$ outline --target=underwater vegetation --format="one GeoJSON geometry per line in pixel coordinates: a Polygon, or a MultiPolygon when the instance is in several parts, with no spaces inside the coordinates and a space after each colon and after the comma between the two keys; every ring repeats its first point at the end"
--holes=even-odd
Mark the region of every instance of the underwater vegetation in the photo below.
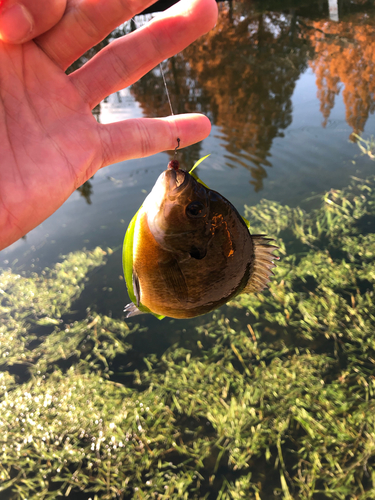
{"type": "Polygon", "coordinates": [[[375,139],[372,135],[369,139],[366,139],[357,134],[353,133],[352,135],[354,139],[356,139],[357,144],[361,151],[363,155],[367,155],[373,160],[375,160],[375,139]]]}
{"type": "Polygon", "coordinates": [[[240,499],[369,499],[375,497],[375,316],[374,297],[375,267],[375,179],[354,179],[345,190],[329,190],[309,212],[264,200],[256,206],[244,208],[254,233],[266,232],[277,239],[281,258],[268,292],[237,297],[219,311],[206,317],[207,323],[187,331],[184,338],[163,353],[140,358],[134,346],[138,335],[151,335],[138,325],[87,311],[87,317],[69,322],[77,299],[91,270],[106,263],[102,248],[70,254],[54,268],[26,277],[4,270],[0,277],[0,494],[2,499],[40,498],[203,499],[235,500],[240,499]]]}

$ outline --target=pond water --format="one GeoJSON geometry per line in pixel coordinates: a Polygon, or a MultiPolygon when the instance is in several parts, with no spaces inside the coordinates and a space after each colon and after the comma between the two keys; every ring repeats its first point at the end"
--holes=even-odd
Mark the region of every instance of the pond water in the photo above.
{"type": "MultiPolygon", "coordinates": [[[[351,137],[353,131],[367,137],[375,130],[372,38],[374,26],[373,10],[368,3],[341,2],[341,23],[337,22],[333,13],[329,18],[328,2],[301,2],[286,9],[281,1],[279,10],[261,12],[260,5],[236,2],[229,8],[221,3],[221,17],[215,30],[181,54],[164,63],[167,81],[175,113],[198,110],[208,115],[213,124],[211,135],[204,141],[181,153],[182,167],[189,168],[200,157],[210,153],[210,157],[198,170],[205,183],[229,199],[242,214],[244,205],[255,205],[263,198],[294,206],[310,207],[314,196],[332,188],[340,189],[349,184],[351,176],[365,177],[374,172],[374,164],[368,156],[362,154],[351,137]]],[[[94,280],[87,288],[79,307],[95,306],[99,312],[122,318],[122,310],[128,299],[122,278],[121,245],[127,226],[160,173],[166,168],[170,155],[162,153],[152,157],[115,164],[99,172],[78,191],[53,215],[40,226],[1,253],[0,264],[5,267],[9,265],[16,272],[38,271],[57,262],[60,256],[81,248],[110,247],[116,250],[105,267],[98,270],[94,280]]],[[[107,98],[96,111],[99,121],[107,123],[132,117],[168,115],[168,104],[158,67],[135,85],[107,98]]],[[[151,328],[157,327],[157,319],[145,316],[136,319],[151,328]]],[[[168,320],[164,320],[163,328],[167,328],[168,320]]],[[[145,18],[136,21],[141,25],[145,18]]],[[[268,232],[272,234],[272,222],[268,232]]]]}
{"type": "MultiPolygon", "coordinates": [[[[321,208],[322,196],[331,190],[342,190],[375,174],[374,145],[369,142],[375,131],[375,9],[372,2],[351,0],[281,1],[275,2],[223,2],[219,4],[220,14],[216,28],[180,54],[162,63],[175,113],[198,111],[208,115],[212,123],[212,132],[206,140],[179,153],[180,163],[188,170],[200,156],[211,154],[198,168],[200,177],[206,184],[226,197],[245,215],[245,206],[254,207],[266,200],[308,213],[321,208]],[[368,154],[360,149],[354,133],[367,140],[368,154]]],[[[115,319],[123,319],[123,306],[129,302],[122,270],[121,247],[128,224],[172,156],[171,151],[147,158],[117,163],[100,171],[70,197],[64,205],[46,221],[0,254],[0,266],[22,276],[53,266],[69,253],[83,249],[112,248],[105,264],[90,272],[83,292],[63,317],[65,322],[72,323],[85,317],[86,310],[115,319]]],[[[183,340],[189,348],[189,335],[196,346],[196,327],[215,326],[222,315],[249,333],[248,325],[257,322],[265,311],[243,302],[224,306],[216,313],[189,320],[158,320],[149,314],[126,321],[131,328],[138,323],[143,331],[132,344],[137,369],[142,370],[142,358],[156,352],[159,356],[176,342],[183,340]]],[[[108,97],[95,111],[97,119],[104,123],[144,116],[151,117],[169,115],[168,104],[159,67],[132,86],[108,97]]],[[[314,245],[306,239],[289,241],[287,223],[283,235],[287,251],[281,250],[282,259],[292,255],[302,258],[314,245]]],[[[284,467],[267,492],[263,494],[253,488],[249,498],[274,498],[273,487],[278,487],[286,499],[285,477],[292,483],[284,467]]],[[[278,236],[271,210],[266,225],[267,234],[278,236]]],[[[375,217],[367,216],[365,235],[375,233],[375,217]]],[[[276,338],[268,316],[263,339],[276,338]]],[[[294,342],[293,349],[305,348],[308,335],[294,342]]],[[[340,496],[333,493],[319,498],[351,498],[349,489],[340,496]]],[[[308,349],[324,349],[322,341],[313,341],[308,349]]],[[[362,290],[373,289],[364,279],[356,286],[362,290]]],[[[218,491],[221,486],[214,482],[203,491],[218,491]]],[[[309,284],[306,277],[307,289],[311,294],[319,283],[309,284]]],[[[323,253],[329,251],[329,243],[318,248],[323,253]]],[[[288,335],[284,333],[279,337],[288,345],[288,335]]],[[[146,20],[140,17],[134,22],[140,24],[146,20]]],[[[333,352],[333,338],[327,352],[333,352]]],[[[288,279],[283,275],[275,278],[280,281],[288,279]]]]}

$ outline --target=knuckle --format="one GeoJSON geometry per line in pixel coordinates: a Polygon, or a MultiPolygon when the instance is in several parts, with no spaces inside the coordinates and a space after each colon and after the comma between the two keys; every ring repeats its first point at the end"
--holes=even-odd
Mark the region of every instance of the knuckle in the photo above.
{"type": "Polygon", "coordinates": [[[125,64],[124,61],[118,52],[116,42],[111,43],[106,49],[106,55],[111,66],[112,70],[116,77],[122,81],[127,81],[130,77],[130,73],[125,64]]]}
{"type": "Polygon", "coordinates": [[[141,155],[143,156],[147,156],[151,154],[153,149],[153,139],[147,126],[142,121],[138,121],[140,122],[137,122],[137,128],[139,140],[141,155]]]}

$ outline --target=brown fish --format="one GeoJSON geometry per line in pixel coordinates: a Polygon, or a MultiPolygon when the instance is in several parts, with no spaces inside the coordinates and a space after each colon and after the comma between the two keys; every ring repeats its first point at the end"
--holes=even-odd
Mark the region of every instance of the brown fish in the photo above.
{"type": "Polygon", "coordinates": [[[126,306],[125,311],[129,317],[148,311],[158,317],[189,318],[207,313],[221,306],[239,294],[262,291],[270,280],[275,258],[273,252],[277,247],[270,245],[264,235],[251,235],[245,221],[231,203],[216,191],[211,190],[194,176],[176,166],[163,172],[131,223],[125,236],[123,256],[125,278],[132,303],[126,306]]]}

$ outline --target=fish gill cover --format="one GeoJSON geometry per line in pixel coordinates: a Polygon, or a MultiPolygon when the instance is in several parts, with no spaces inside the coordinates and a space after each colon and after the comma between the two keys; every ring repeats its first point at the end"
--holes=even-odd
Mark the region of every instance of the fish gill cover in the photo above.
{"type": "Polygon", "coordinates": [[[375,494],[375,336],[374,286],[375,282],[375,179],[355,179],[344,191],[331,190],[322,197],[320,206],[309,212],[265,200],[245,212],[255,230],[272,229],[285,255],[276,269],[276,277],[267,293],[238,297],[199,327],[170,337],[170,348],[160,354],[147,354],[147,340],[152,334],[135,323],[124,322],[88,311],[87,317],[70,322],[71,310],[91,269],[106,262],[103,250],[70,254],[54,268],[25,278],[6,270],[0,277],[0,497],[14,500],[28,498],[54,499],[62,497],[102,499],[119,498],[233,499],[240,498],[269,499],[279,495],[285,498],[373,498],[375,494]]]}

